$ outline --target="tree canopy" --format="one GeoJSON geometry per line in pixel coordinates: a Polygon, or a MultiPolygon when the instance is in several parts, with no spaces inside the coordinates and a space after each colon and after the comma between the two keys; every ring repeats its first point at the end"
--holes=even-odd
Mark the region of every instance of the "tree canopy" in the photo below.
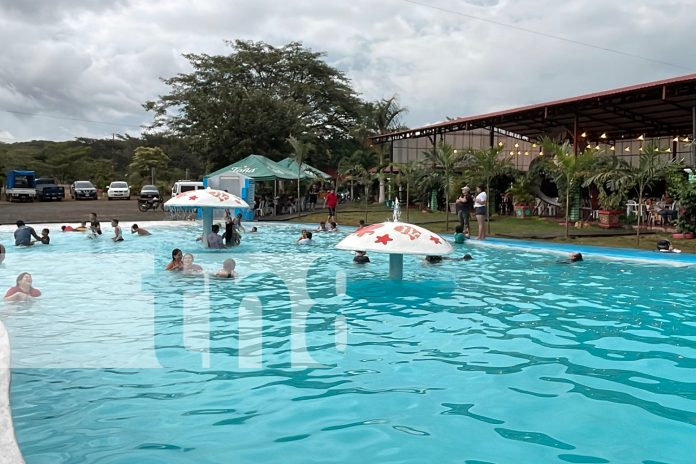
{"type": "Polygon", "coordinates": [[[311,51],[295,41],[280,48],[265,43],[236,40],[227,44],[233,49],[229,55],[185,54],[193,68],[193,72],[164,79],[171,92],[143,106],[155,114],[153,126],[165,129],[185,138],[192,150],[203,156],[207,170],[217,168],[255,152],[270,156],[286,154],[289,150],[287,139],[292,134],[299,134],[303,139],[314,140],[320,154],[336,139],[347,139],[360,116],[363,104],[354,92],[347,77],[322,60],[324,54],[311,51]]]}

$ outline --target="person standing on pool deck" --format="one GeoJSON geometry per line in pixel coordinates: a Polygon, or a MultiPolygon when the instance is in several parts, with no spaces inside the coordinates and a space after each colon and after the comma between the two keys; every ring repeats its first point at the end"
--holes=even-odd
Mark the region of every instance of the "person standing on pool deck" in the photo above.
{"type": "Polygon", "coordinates": [[[485,225],[486,215],[487,195],[485,191],[485,186],[481,183],[477,188],[477,194],[474,201],[474,205],[475,213],[478,224],[478,231],[477,240],[485,240],[485,225]]]}
{"type": "Polygon", "coordinates": [[[325,207],[329,208],[328,218],[327,222],[335,221],[336,210],[337,202],[337,197],[333,188],[330,188],[325,198],[325,207]]]}
{"type": "Polygon", "coordinates": [[[33,228],[29,226],[25,225],[24,221],[19,220],[16,222],[17,228],[14,233],[15,243],[16,246],[28,246],[32,245],[32,237],[38,241],[42,240],[41,239],[33,228]]]}

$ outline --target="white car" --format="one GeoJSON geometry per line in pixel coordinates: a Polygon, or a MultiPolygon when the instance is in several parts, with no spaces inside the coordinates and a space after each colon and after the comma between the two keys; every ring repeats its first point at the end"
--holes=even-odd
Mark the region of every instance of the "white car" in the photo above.
{"type": "Polygon", "coordinates": [[[115,198],[121,198],[129,200],[131,195],[129,186],[127,182],[121,181],[114,181],[108,186],[107,195],[108,200],[111,200],[115,198]]]}

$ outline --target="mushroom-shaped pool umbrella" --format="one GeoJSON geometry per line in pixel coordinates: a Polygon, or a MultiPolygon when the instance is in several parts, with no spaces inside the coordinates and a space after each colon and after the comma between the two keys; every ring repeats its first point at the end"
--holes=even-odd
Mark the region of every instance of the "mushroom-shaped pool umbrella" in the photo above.
{"type": "Polygon", "coordinates": [[[409,254],[430,255],[439,256],[451,253],[453,249],[450,243],[440,236],[426,229],[412,224],[400,222],[385,222],[362,227],[349,235],[336,245],[336,249],[351,250],[360,250],[384,253],[390,254],[390,269],[389,274],[390,278],[400,280],[403,274],[403,254],[409,254]]]}
{"type": "Polygon", "coordinates": [[[209,246],[207,238],[212,229],[213,213],[213,209],[221,209],[228,210],[249,208],[249,205],[241,198],[233,194],[224,191],[208,188],[204,190],[194,190],[181,193],[173,197],[164,204],[165,208],[172,210],[192,210],[200,208],[202,213],[203,223],[203,244],[206,248],[209,246]]]}

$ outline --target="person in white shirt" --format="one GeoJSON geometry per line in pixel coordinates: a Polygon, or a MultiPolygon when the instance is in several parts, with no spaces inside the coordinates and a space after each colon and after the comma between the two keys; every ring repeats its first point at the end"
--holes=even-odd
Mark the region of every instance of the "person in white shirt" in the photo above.
{"type": "Polygon", "coordinates": [[[477,240],[485,240],[485,225],[486,215],[487,195],[485,191],[485,186],[481,184],[482,185],[477,186],[477,194],[474,201],[474,206],[475,214],[477,219],[478,227],[478,233],[477,240]]]}

